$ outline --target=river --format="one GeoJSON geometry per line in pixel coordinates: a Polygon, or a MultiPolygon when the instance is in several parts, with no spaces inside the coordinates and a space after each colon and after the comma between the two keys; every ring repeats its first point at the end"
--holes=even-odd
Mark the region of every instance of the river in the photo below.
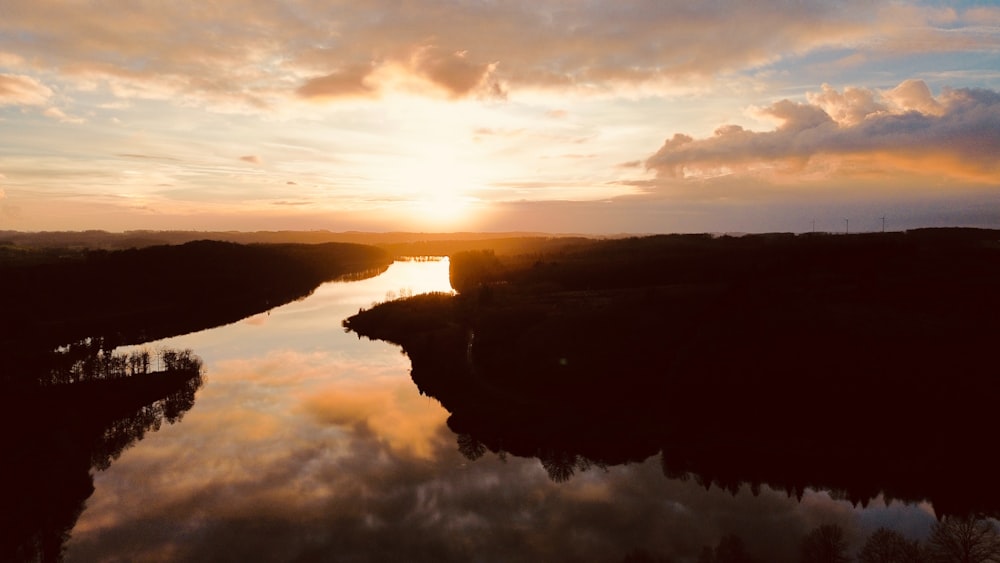
{"type": "Polygon", "coordinates": [[[475,461],[459,453],[455,435],[444,425],[449,414],[432,398],[421,396],[410,379],[408,358],[395,346],[345,333],[340,322],[364,306],[402,294],[449,290],[447,260],[398,262],[374,279],[323,284],[311,296],[233,324],[145,345],[192,349],[205,363],[205,383],[181,420],[145,434],[102,471],[94,471],[94,487],[66,543],[64,555],[70,561],[623,561],[627,555],[695,562],[704,546],[715,546],[724,535],[736,534],[760,561],[796,561],[802,536],[822,524],[839,524],[854,551],[877,527],[888,526],[911,538],[924,538],[936,518],[929,504],[887,503],[878,496],[864,508],[832,497],[829,492],[806,489],[800,499],[764,486],[755,495],[747,485],[734,494],[690,479],[667,479],[656,456],[643,463],[585,470],[557,484],[537,460],[487,453],[475,461]]]}

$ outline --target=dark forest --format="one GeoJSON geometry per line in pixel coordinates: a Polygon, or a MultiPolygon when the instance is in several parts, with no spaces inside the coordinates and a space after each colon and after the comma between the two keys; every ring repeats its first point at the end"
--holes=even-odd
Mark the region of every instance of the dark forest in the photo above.
{"type": "Polygon", "coordinates": [[[458,295],[424,295],[378,305],[344,321],[348,330],[400,344],[412,360],[412,378],[424,393],[436,397],[452,413],[448,424],[459,436],[459,448],[472,459],[488,451],[539,458],[554,480],[564,480],[580,469],[661,457],[664,473],[736,491],[742,483],[769,484],[799,495],[807,487],[830,488],[859,504],[880,493],[909,501],[931,500],[940,514],[998,513],[1000,492],[992,483],[996,468],[990,445],[998,385],[992,348],[1000,334],[997,320],[1000,309],[1000,232],[965,229],[936,229],[896,233],[852,235],[661,236],[580,243],[554,251],[506,256],[488,249],[452,255],[450,276],[458,295]]]}

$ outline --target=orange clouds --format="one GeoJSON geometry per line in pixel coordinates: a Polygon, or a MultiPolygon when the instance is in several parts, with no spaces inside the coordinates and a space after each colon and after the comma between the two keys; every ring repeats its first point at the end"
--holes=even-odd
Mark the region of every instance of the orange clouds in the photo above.
{"type": "Polygon", "coordinates": [[[899,112],[915,111],[929,115],[941,115],[943,111],[942,104],[934,98],[929,88],[923,81],[910,79],[903,82],[891,90],[882,93],[883,98],[899,112]]]}
{"type": "Polygon", "coordinates": [[[948,177],[963,181],[1000,182],[1000,168],[995,157],[1000,153],[1000,93],[990,90],[965,89],[947,90],[935,99],[923,82],[909,80],[886,93],[852,87],[840,92],[825,85],[821,94],[809,95],[807,104],[781,100],[759,111],[763,114],[780,122],[774,131],[752,132],[737,126],[722,126],[710,137],[701,140],[677,133],[665,142],[658,152],[647,159],[646,165],[662,178],[706,177],[734,173],[750,173],[772,177],[788,176],[802,180],[814,176],[822,179],[834,174],[847,175],[854,169],[948,177]]]}
{"type": "Polygon", "coordinates": [[[348,360],[320,352],[305,354],[290,350],[272,351],[268,356],[251,360],[232,360],[219,364],[211,374],[213,384],[202,394],[201,402],[212,403],[218,398],[241,395],[247,403],[254,405],[253,412],[239,406],[218,411],[212,424],[223,424],[233,432],[259,440],[277,438],[268,430],[276,430],[274,420],[294,421],[302,427],[301,432],[316,425],[336,427],[348,432],[365,431],[399,454],[429,457],[437,446],[447,413],[435,400],[413,393],[405,358],[392,354],[392,365],[371,364],[348,360]]]}
{"type": "Polygon", "coordinates": [[[917,48],[906,41],[916,28],[940,50],[985,48],[995,39],[979,22],[1000,20],[1000,11],[989,8],[944,13],[930,8],[880,8],[878,3],[850,0],[835,5],[825,2],[715,4],[645,0],[567,6],[559,2],[465,3],[398,3],[381,0],[366,3],[305,1],[294,5],[228,0],[198,9],[168,3],[120,6],[113,10],[98,10],[77,2],[9,0],[0,27],[0,53],[21,53],[17,63],[26,70],[52,71],[90,87],[102,84],[119,96],[167,99],[176,94],[196,96],[206,103],[263,108],[295,94],[310,100],[373,96],[382,85],[375,79],[379,70],[392,67],[436,85],[452,98],[473,95],[502,96],[510,88],[577,88],[602,91],[617,86],[685,80],[756,67],[822,48],[863,45],[876,52],[885,44],[895,52],[917,48]]]}
{"type": "Polygon", "coordinates": [[[446,90],[451,96],[458,97],[463,96],[478,89],[485,87],[487,92],[500,97],[504,96],[502,87],[499,83],[491,79],[497,65],[493,63],[478,63],[469,59],[467,51],[443,52],[439,49],[431,47],[425,47],[417,50],[414,55],[412,61],[413,66],[418,72],[446,90]]]}
{"type": "Polygon", "coordinates": [[[385,385],[385,380],[362,386],[346,386],[339,384],[320,391],[304,399],[301,409],[320,423],[349,428],[358,425],[363,425],[396,452],[405,452],[423,458],[430,458],[438,445],[439,436],[448,414],[435,400],[413,394],[410,388],[412,383],[407,381],[394,385],[385,385]]]}
{"type": "Polygon", "coordinates": [[[366,81],[372,69],[364,65],[356,65],[352,67],[308,80],[295,91],[299,96],[309,99],[332,99],[344,97],[366,97],[374,95],[376,91],[374,87],[366,81]]]}
{"type": "Polygon", "coordinates": [[[68,115],[63,111],[56,107],[49,107],[42,113],[47,117],[57,120],[64,123],[70,123],[79,124],[84,122],[85,120],[81,118],[68,115]]]}
{"type": "Polygon", "coordinates": [[[41,105],[47,102],[52,93],[50,89],[37,80],[29,76],[8,74],[0,74],[0,105],[41,105]]]}
{"type": "Polygon", "coordinates": [[[495,78],[496,63],[477,62],[470,58],[467,51],[445,52],[432,45],[422,45],[413,48],[403,57],[398,60],[388,59],[367,64],[356,64],[329,74],[309,79],[295,91],[301,98],[326,100],[355,97],[377,97],[382,91],[392,89],[401,84],[408,84],[411,89],[425,94],[434,89],[451,98],[459,98],[473,95],[489,98],[501,98],[505,95],[503,87],[495,78]]]}

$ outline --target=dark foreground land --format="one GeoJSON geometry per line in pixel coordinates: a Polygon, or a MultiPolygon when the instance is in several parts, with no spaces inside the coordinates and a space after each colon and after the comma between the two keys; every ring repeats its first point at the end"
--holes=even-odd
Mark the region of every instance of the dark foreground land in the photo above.
{"type": "Polygon", "coordinates": [[[320,284],[333,279],[370,277],[384,270],[392,262],[389,253],[375,247],[344,243],[243,245],[218,241],[198,241],[172,246],[154,246],[115,251],[88,248],[0,245],[0,408],[0,446],[7,456],[0,466],[0,484],[4,489],[4,509],[0,519],[0,561],[59,560],[64,543],[93,490],[93,469],[104,469],[128,447],[165,423],[176,423],[192,405],[203,380],[201,361],[191,350],[121,351],[117,348],[229,323],[308,295],[320,284]]]}
{"type": "Polygon", "coordinates": [[[60,561],[64,544],[94,489],[93,470],[105,470],[126,449],[163,425],[178,422],[193,405],[196,392],[203,383],[200,362],[195,360],[179,368],[112,380],[97,380],[13,392],[7,388],[0,396],[0,445],[7,457],[0,467],[0,484],[3,488],[4,509],[0,517],[0,561],[60,561]]]}
{"type": "Polygon", "coordinates": [[[478,250],[453,255],[451,277],[458,295],[424,295],[382,304],[345,320],[345,327],[363,336],[399,343],[411,358],[414,383],[447,407],[461,450],[473,459],[488,451],[540,458],[554,479],[567,479],[576,469],[642,460],[659,453],[667,476],[688,476],[735,491],[743,483],[775,485],[801,495],[805,487],[833,488],[854,501],[864,502],[881,492],[898,499],[932,501],[939,514],[998,514],[1000,503],[995,456],[996,406],[1000,391],[994,349],[1000,338],[1000,231],[937,229],[867,235],[664,236],[606,241],[581,241],[556,250],[517,255],[478,250]]]}
{"type": "Polygon", "coordinates": [[[321,283],[339,278],[375,276],[393,261],[386,251],[371,246],[343,243],[307,244],[260,244],[246,245],[217,241],[196,241],[178,245],[166,245],[115,251],[95,249],[38,248],[19,246],[0,246],[0,306],[5,320],[0,326],[0,383],[29,379],[48,368],[47,363],[72,360],[64,357],[75,352],[91,354],[95,347],[109,351],[119,345],[136,344],[233,322],[310,294],[321,283]],[[63,346],[62,360],[52,355],[53,349],[63,346]]]}

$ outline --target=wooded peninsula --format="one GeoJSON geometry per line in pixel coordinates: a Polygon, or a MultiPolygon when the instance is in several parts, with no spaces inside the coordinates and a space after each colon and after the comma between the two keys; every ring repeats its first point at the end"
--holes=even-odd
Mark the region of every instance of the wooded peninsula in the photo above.
{"type": "Polygon", "coordinates": [[[689,476],[733,490],[746,482],[778,486],[800,496],[805,487],[832,488],[861,503],[883,491],[891,498],[932,501],[939,514],[1000,510],[992,448],[998,382],[993,350],[1000,334],[1000,232],[970,229],[927,229],[902,233],[717,236],[683,235],[575,242],[552,251],[505,254],[486,249],[451,256],[451,281],[458,295],[430,294],[381,304],[345,320],[347,330],[400,344],[411,359],[414,383],[452,412],[449,425],[459,436],[459,448],[471,458],[490,452],[538,457],[556,480],[586,467],[639,461],[659,453],[667,476],[689,476]]]}

